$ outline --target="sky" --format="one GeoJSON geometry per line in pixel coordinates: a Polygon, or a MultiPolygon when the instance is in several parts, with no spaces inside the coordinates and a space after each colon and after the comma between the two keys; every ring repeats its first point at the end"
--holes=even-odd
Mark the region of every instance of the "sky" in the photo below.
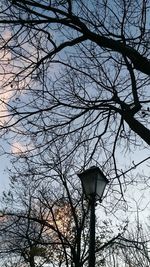
{"type": "Polygon", "coordinates": [[[0,161],[0,196],[1,196],[3,191],[8,189],[9,185],[9,178],[7,172],[6,174],[6,169],[9,165],[10,163],[8,159],[7,160],[6,156],[1,156],[0,161]]]}
{"type": "MultiPolygon", "coordinates": [[[[2,155],[0,161],[0,194],[1,194],[3,190],[7,189],[9,184],[9,181],[7,172],[4,170],[8,167],[9,169],[10,165],[9,158],[6,157],[8,156],[2,155]]],[[[132,153],[130,153],[130,159],[128,160],[132,161],[132,157],[134,158],[134,162],[135,164],[140,161],[140,160],[149,156],[149,150],[147,149],[141,151],[140,148],[138,149],[132,153]]],[[[6,103],[7,104],[12,96],[13,95],[12,91],[9,90],[6,86],[5,91],[1,91],[0,98],[3,99],[6,103]]],[[[4,54],[2,50],[0,53],[0,57],[1,61],[4,61],[4,64],[7,64],[7,61],[11,59],[11,55],[10,53],[4,54]]],[[[13,150],[12,151],[17,153],[17,148],[21,147],[21,144],[17,143],[17,145],[14,141],[9,148],[9,151],[13,150]]],[[[146,175],[149,176],[150,176],[149,168],[146,164],[142,164],[140,168],[139,168],[141,172],[143,170],[146,175]]],[[[7,116],[7,106],[3,103],[1,103],[0,108],[1,115],[2,114],[6,114],[7,116]]],[[[3,34],[3,37],[6,41],[11,35],[10,33],[7,29],[3,34]]],[[[122,165],[127,164],[128,164],[127,160],[125,158],[126,162],[125,163],[122,159],[122,165]]],[[[4,82],[4,77],[1,75],[0,79],[4,82]]],[[[1,143],[4,147],[6,146],[2,140],[1,143]]],[[[8,79],[9,77],[9,73],[6,78],[5,79],[8,79]]],[[[5,122],[1,119],[0,123],[1,123],[5,122]]],[[[1,73],[3,72],[3,69],[2,68],[1,73]]]]}

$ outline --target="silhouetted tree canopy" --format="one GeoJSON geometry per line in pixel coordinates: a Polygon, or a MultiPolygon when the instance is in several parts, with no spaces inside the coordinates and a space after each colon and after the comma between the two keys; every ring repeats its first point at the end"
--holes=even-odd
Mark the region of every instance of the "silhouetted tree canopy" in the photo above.
{"type": "MultiPolygon", "coordinates": [[[[86,265],[88,254],[88,211],[89,207],[83,196],[80,182],[77,177],[77,172],[93,165],[99,166],[110,181],[104,196],[105,205],[104,213],[114,216],[119,220],[119,227],[123,224],[116,212],[122,210],[126,213],[128,209],[128,197],[127,192],[136,188],[149,186],[149,178],[147,174],[138,172],[138,167],[147,164],[149,159],[148,148],[150,141],[149,119],[150,111],[150,42],[150,2],[145,0],[48,0],[1,0],[0,14],[0,137],[9,145],[8,150],[4,142],[2,153],[8,154],[11,159],[13,167],[9,168],[11,188],[8,194],[4,193],[4,208],[0,224],[3,242],[0,251],[1,255],[8,254],[20,256],[21,262],[15,264],[22,264],[22,260],[32,267],[34,267],[36,254],[44,259],[43,264],[49,261],[54,264],[54,253],[59,266],[73,266],[86,265]],[[55,212],[63,201],[69,205],[70,218],[68,232],[71,239],[59,229],[55,212]],[[134,155],[134,151],[140,151],[138,160],[134,155]],[[50,241],[52,237],[58,238],[59,243],[50,241]],[[6,242],[10,236],[11,243],[6,242]],[[49,223],[49,217],[54,223],[49,223]],[[45,252],[45,243],[48,249],[45,252]],[[51,231],[50,235],[46,234],[51,231]]],[[[134,262],[130,259],[127,263],[130,253],[130,249],[126,252],[125,247],[131,243],[135,253],[141,257],[141,243],[145,249],[146,265],[149,259],[145,240],[138,243],[138,239],[125,236],[127,229],[123,226],[119,232],[113,234],[101,229],[109,235],[101,242],[101,231],[97,237],[97,265],[109,266],[108,261],[104,262],[101,252],[109,257],[115,251],[116,255],[114,267],[120,254],[129,267],[134,262]]],[[[100,224],[97,221],[97,232],[100,224]]],[[[110,257],[111,265],[114,260],[110,257]]],[[[135,264],[140,263],[138,258],[135,264]]]]}

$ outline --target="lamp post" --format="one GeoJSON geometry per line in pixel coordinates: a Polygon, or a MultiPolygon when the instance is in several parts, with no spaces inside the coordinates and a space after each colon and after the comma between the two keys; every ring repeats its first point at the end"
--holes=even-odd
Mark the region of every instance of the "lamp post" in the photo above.
{"type": "Polygon", "coordinates": [[[106,186],[108,182],[108,180],[102,172],[98,167],[93,166],[93,167],[90,168],[81,173],[78,174],[78,177],[81,179],[83,190],[87,198],[89,199],[90,203],[90,210],[91,208],[90,215],[90,233],[89,252],[89,267],[95,267],[95,205],[97,200],[102,200],[102,197],[106,186]]]}

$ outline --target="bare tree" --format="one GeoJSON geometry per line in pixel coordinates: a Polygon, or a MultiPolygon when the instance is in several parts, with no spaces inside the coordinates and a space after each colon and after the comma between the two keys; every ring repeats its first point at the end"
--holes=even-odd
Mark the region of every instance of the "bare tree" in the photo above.
{"type": "MultiPolygon", "coordinates": [[[[21,177],[16,180],[16,177],[12,176],[12,191],[4,194],[4,205],[5,209],[1,211],[0,230],[1,235],[0,250],[0,259],[4,261],[3,266],[30,266],[30,267],[50,265],[51,266],[70,266],[74,267],[81,266],[87,266],[89,250],[89,206],[87,201],[83,197],[79,182],[68,174],[67,166],[64,174],[58,165],[50,176],[42,180],[36,173],[32,172],[29,177],[21,177]]],[[[129,222],[119,222],[116,226],[109,220],[105,220],[101,209],[100,216],[101,220],[96,222],[96,266],[112,266],[116,267],[120,265],[124,267],[138,266],[147,267],[150,261],[149,254],[149,229],[146,231],[138,219],[133,228],[129,222]]],[[[102,206],[98,204],[97,208],[102,206]]]]}
{"type": "MultiPolygon", "coordinates": [[[[4,193],[4,208],[1,212],[1,216],[0,231],[1,235],[0,252],[0,258],[3,259],[4,263],[8,261],[8,254],[12,261],[8,266],[14,266],[15,262],[19,267],[21,264],[32,267],[39,266],[44,266],[44,264],[52,264],[49,266],[68,266],[81,267],[87,265],[89,252],[89,207],[90,203],[84,198],[79,180],[71,176],[67,165],[65,171],[61,166],[62,162],[60,160],[60,165],[56,164],[55,169],[49,173],[49,177],[42,178],[32,171],[28,175],[17,177],[13,175],[11,179],[12,185],[11,191],[4,193]]],[[[96,257],[99,262],[102,257],[103,250],[112,245],[115,240],[123,233],[123,228],[118,234],[114,231],[110,233],[110,229],[101,218],[102,229],[97,221],[96,230],[96,257]]],[[[101,206],[98,204],[97,208],[101,206]]]]}
{"type": "Polygon", "coordinates": [[[105,262],[106,266],[123,266],[128,267],[137,266],[144,267],[149,266],[150,262],[150,250],[149,246],[150,242],[149,236],[149,230],[145,223],[141,223],[138,218],[134,223],[134,228],[130,225],[124,234],[124,235],[114,242],[113,246],[111,246],[109,252],[107,251],[105,255],[106,255],[105,262]]]}
{"type": "MultiPolygon", "coordinates": [[[[115,203],[109,199],[108,203],[113,202],[113,208],[118,209],[117,202],[122,198],[129,185],[136,180],[134,169],[150,158],[146,155],[138,162],[129,162],[123,169],[120,162],[126,158],[136,147],[147,148],[150,143],[150,132],[148,128],[149,120],[149,105],[150,99],[149,90],[149,31],[149,19],[150,7],[148,1],[117,0],[113,1],[97,0],[89,1],[85,0],[67,1],[11,0],[3,0],[1,6],[0,20],[1,40],[1,92],[1,112],[0,116],[1,136],[8,140],[12,147],[14,172],[16,171],[14,178],[18,181],[26,182],[28,176],[31,183],[33,176],[35,181],[43,181],[47,185],[50,176],[54,177],[54,169],[59,176],[59,191],[62,185],[65,171],[59,172],[66,165],[70,177],[79,170],[84,168],[93,163],[99,165],[110,180],[110,192],[113,188],[115,203]],[[133,175],[129,174],[133,169],[133,175]]],[[[67,194],[72,196],[70,192],[76,192],[69,187],[67,194]]]]}
{"type": "MultiPolygon", "coordinates": [[[[134,163],[123,170],[119,161],[124,152],[123,161],[126,153],[130,153],[136,147],[140,146],[145,148],[150,143],[148,126],[149,120],[149,102],[150,98],[148,90],[149,84],[149,26],[148,22],[149,6],[148,1],[104,1],[43,1],[13,1],[3,0],[0,21],[2,34],[1,43],[1,49],[2,67],[1,74],[3,78],[1,96],[2,109],[1,116],[1,134],[11,138],[10,142],[15,147],[20,141],[23,146],[22,150],[30,150],[31,154],[44,156],[45,151],[55,143],[64,144],[65,156],[76,155],[76,167],[80,158],[80,166],[87,166],[96,162],[109,174],[112,181],[117,178],[122,185],[123,174],[130,168],[134,168],[139,162],[134,163]],[[84,163],[84,152],[87,148],[88,156],[84,163]]],[[[142,162],[150,158],[145,156],[141,161],[142,162]]]]}

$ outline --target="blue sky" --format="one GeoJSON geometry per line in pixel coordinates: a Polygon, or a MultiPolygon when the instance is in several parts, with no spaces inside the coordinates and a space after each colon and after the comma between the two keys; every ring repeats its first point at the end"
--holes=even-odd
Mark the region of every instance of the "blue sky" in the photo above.
{"type": "Polygon", "coordinates": [[[0,157],[0,196],[2,193],[2,191],[7,189],[9,184],[9,180],[8,175],[5,170],[9,165],[10,163],[9,164],[9,159],[5,156],[4,155],[0,157]]]}

